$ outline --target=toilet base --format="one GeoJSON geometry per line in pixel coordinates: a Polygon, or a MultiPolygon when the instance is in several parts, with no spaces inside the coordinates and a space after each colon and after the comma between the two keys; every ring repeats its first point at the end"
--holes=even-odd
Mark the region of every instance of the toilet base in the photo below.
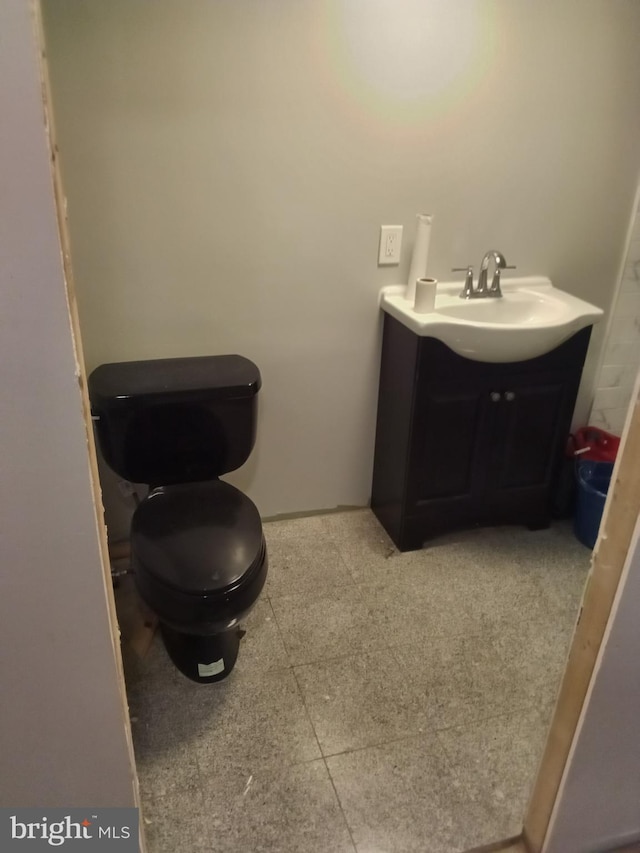
{"type": "Polygon", "coordinates": [[[180,632],[161,622],[160,629],[164,644],[169,656],[177,669],[190,679],[198,683],[210,683],[220,681],[227,677],[234,668],[238,655],[240,640],[243,634],[239,626],[219,634],[206,636],[193,635],[180,632]]]}

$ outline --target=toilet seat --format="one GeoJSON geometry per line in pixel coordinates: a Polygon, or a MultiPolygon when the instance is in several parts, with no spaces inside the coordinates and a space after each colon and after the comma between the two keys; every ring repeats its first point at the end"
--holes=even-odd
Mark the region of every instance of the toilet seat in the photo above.
{"type": "Polygon", "coordinates": [[[210,634],[230,628],[253,606],[264,584],[267,568],[266,550],[259,513],[252,501],[236,488],[219,480],[155,488],[140,504],[134,513],[131,529],[132,565],[137,586],[142,598],[159,617],[178,630],[193,634],[204,633],[210,634]]]}

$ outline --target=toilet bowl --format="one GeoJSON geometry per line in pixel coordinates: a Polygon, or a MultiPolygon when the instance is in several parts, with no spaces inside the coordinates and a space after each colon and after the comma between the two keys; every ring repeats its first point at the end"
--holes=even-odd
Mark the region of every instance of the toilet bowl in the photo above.
{"type": "Polygon", "coordinates": [[[136,586],[143,601],[158,617],[163,641],[173,663],[186,676],[200,683],[219,681],[233,671],[242,633],[238,623],[251,611],[264,585],[269,565],[259,512],[250,498],[218,477],[240,466],[248,457],[255,441],[256,397],[262,381],[257,367],[242,356],[215,356],[207,357],[130,362],[100,366],[89,376],[89,393],[100,446],[107,464],[124,479],[150,485],[149,493],[136,508],[131,525],[131,561],[136,586]]]}

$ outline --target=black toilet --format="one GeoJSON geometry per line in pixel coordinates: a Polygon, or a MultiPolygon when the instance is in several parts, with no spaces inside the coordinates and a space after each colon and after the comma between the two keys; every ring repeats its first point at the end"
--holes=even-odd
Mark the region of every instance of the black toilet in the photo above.
{"type": "Polygon", "coordinates": [[[250,455],[256,436],[257,394],[262,384],[258,366],[238,354],[116,363],[99,366],[89,377],[89,397],[104,460],[117,475],[132,482],[149,484],[149,493],[136,508],[131,525],[131,557],[136,586],[143,600],[158,616],[165,647],[177,668],[194,681],[206,683],[221,680],[232,671],[237,658],[241,633],[238,622],[252,609],[266,580],[268,560],[259,512],[249,497],[218,477],[241,466],[250,455]]]}

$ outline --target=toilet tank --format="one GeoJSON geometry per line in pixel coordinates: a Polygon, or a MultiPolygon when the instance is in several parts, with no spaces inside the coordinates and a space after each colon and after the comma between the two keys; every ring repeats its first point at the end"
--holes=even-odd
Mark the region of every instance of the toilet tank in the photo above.
{"type": "Polygon", "coordinates": [[[99,443],[105,460],[111,469],[126,480],[155,486],[210,480],[239,467],[246,461],[254,445],[256,432],[257,394],[261,386],[260,372],[254,363],[238,354],[101,364],[89,377],[88,390],[99,443]]]}

